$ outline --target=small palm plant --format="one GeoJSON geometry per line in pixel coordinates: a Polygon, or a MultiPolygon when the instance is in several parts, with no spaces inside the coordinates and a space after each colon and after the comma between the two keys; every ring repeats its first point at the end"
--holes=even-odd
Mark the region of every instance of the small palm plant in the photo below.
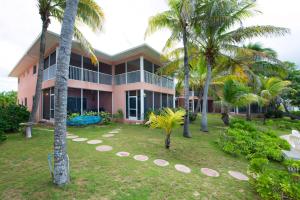
{"type": "Polygon", "coordinates": [[[161,113],[160,115],[156,115],[153,113],[150,114],[149,121],[145,123],[150,125],[150,128],[158,128],[163,129],[166,135],[165,142],[165,148],[168,149],[170,148],[170,137],[173,129],[180,126],[182,124],[183,124],[185,114],[185,110],[179,110],[175,112],[174,112],[169,108],[165,108],[161,113]]]}

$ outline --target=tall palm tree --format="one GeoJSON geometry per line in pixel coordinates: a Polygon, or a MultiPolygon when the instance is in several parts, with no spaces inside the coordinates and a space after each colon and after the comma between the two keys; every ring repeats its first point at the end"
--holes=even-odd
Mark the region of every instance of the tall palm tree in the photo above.
{"type": "Polygon", "coordinates": [[[229,57],[231,53],[244,49],[236,45],[239,43],[259,36],[264,36],[283,35],[289,32],[289,29],[277,27],[266,25],[268,26],[253,26],[245,27],[240,23],[247,18],[253,16],[256,12],[254,9],[256,5],[255,1],[249,0],[239,0],[241,1],[229,0],[218,1],[210,0],[200,0],[195,2],[194,6],[195,8],[195,14],[193,20],[194,33],[193,42],[202,50],[202,54],[205,56],[207,67],[207,76],[204,88],[201,125],[201,130],[206,132],[208,131],[207,120],[207,103],[209,86],[211,81],[211,74],[212,70],[216,65],[216,61],[219,56],[229,57]],[[233,28],[238,24],[242,25],[236,29],[233,28]]]}
{"type": "Polygon", "coordinates": [[[59,49],[57,63],[57,69],[55,87],[55,121],[54,144],[54,183],[59,186],[66,185],[69,181],[69,162],[67,154],[66,137],[66,129],[67,107],[67,93],[68,69],[70,59],[72,43],[72,39],[74,34],[74,27],[75,21],[78,5],[79,0],[67,0],[63,19],[60,37],[59,49]]]}
{"type": "MultiPolygon", "coordinates": [[[[42,22],[42,29],[40,38],[39,61],[35,94],[33,101],[32,110],[30,115],[29,122],[36,122],[36,114],[38,109],[42,86],[44,65],[44,59],[46,40],[46,32],[51,21],[51,18],[58,20],[61,23],[63,19],[63,14],[66,7],[66,0],[38,0],[38,7],[42,22]]],[[[75,37],[80,43],[83,48],[90,54],[91,59],[94,64],[98,61],[94,54],[94,50],[88,41],[84,37],[82,33],[78,30],[78,25],[83,23],[89,27],[94,31],[101,30],[104,18],[104,15],[102,10],[94,0],[80,0],[78,4],[78,11],[76,19],[76,23],[74,27],[75,37]]]]}
{"type": "Polygon", "coordinates": [[[187,50],[188,42],[188,36],[189,38],[188,32],[190,20],[190,16],[191,6],[189,0],[168,0],[168,4],[171,10],[168,10],[151,17],[149,20],[148,27],[146,31],[145,36],[149,35],[158,30],[166,28],[171,31],[171,35],[168,39],[165,45],[165,49],[170,48],[180,41],[182,41],[184,50],[184,75],[185,73],[184,86],[185,106],[186,114],[184,120],[184,125],[183,136],[188,138],[192,136],[189,130],[189,71],[188,48],[187,50]]]}

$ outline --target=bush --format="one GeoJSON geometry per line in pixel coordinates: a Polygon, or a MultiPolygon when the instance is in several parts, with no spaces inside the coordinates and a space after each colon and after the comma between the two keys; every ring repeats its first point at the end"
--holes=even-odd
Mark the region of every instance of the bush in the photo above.
{"type": "Polygon", "coordinates": [[[78,113],[70,113],[69,115],[68,113],[67,119],[70,120],[76,117],[80,116],[80,114],[78,113]]]}
{"type": "Polygon", "coordinates": [[[197,118],[197,114],[192,112],[190,112],[189,115],[189,121],[192,122],[196,120],[197,118]]]}
{"type": "Polygon", "coordinates": [[[269,163],[269,160],[265,158],[254,158],[250,161],[249,170],[256,173],[260,173],[265,171],[269,163]]]}
{"type": "Polygon", "coordinates": [[[284,149],[288,150],[290,147],[288,143],[284,140],[280,138],[274,133],[271,131],[262,131],[258,130],[249,122],[242,120],[237,120],[235,119],[231,121],[229,128],[224,134],[220,135],[219,142],[218,142],[223,151],[233,155],[245,155],[247,159],[258,158],[267,158],[271,160],[278,161],[282,161],[283,159],[281,150],[284,149]]]}
{"type": "Polygon", "coordinates": [[[1,112],[0,119],[0,129],[4,132],[15,132],[19,130],[19,124],[23,122],[27,122],[29,118],[30,113],[28,112],[26,107],[21,105],[9,105],[5,107],[0,107],[0,114],[1,112]]]}
{"type": "Polygon", "coordinates": [[[6,135],[4,134],[3,130],[0,130],[0,143],[7,139],[6,135]]]}
{"type": "Polygon", "coordinates": [[[291,111],[290,113],[296,116],[300,117],[300,111],[291,111]]]}
{"type": "Polygon", "coordinates": [[[113,118],[118,119],[123,119],[124,116],[123,111],[122,109],[118,109],[117,111],[118,112],[114,114],[113,117],[113,118]]]}
{"type": "Polygon", "coordinates": [[[280,170],[268,169],[261,173],[259,174],[256,179],[254,179],[251,183],[262,198],[263,199],[281,200],[282,199],[300,199],[300,178],[299,174],[292,174],[286,171],[280,170]]]}
{"type": "Polygon", "coordinates": [[[294,173],[299,173],[300,171],[300,161],[292,160],[285,160],[284,163],[285,166],[288,171],[294,173]]]}
{"type": "Polygon", "coordinates": [[[267,120],[266,125],[271,126],[272,126],[272,128],[280,129],[282,130],[286,129],[291,130],[291,129],[300,130],[300,121],[298,120],[282,119],[278,120],[267,120]]]}
{"type": "Polygon", "coordinates": [[[266,118],[282,118],[283,116],[283,112],[281,110],[277,110],[273,111],[270,110],[266,112],[265,115],[266,118]]]}
{"type": "Polygon", "coordinates": [[[102,117],[102,123],[105,124],[109,124],[111,121],[111,114],[109,112],[101,111],[100,113],[99,111],[99,116],[102,117]]]}

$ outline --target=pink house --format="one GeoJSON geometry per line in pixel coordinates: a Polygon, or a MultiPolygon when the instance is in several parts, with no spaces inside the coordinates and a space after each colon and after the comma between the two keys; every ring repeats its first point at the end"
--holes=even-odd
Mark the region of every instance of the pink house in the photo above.
{"type": "MultiPolygon", "coordinates": [[[[114,55],[109,55],[96,50],[96,55],[99,61],[99,66],[94,66],[91,62],[78,43],[74,41],[72,47],[72,51],[69,69],[68,92],[68,112],[72,113],[76,112],[82,114],[87,111],[106,111],[112,113],[122,110],[124,114],[124,120],[128,122],[135,122],[144,120],[145,113],[149,110],[158,109],[164,107],[174,107],[175,103],[175,95],[174,82],[173,78],[157,75],[157,71],[163,65],[160,61],[160,54],[152,48],[145,44],[135,47],[114,55]]],[[[26,106],[31,110],[34,96],[37,74],[40,37],[38,37],[26,52],[11,72],[9,76],[18,78],[18,103],[26,106]]],[[[46,35],[46,48],[45,65],[43,75],[42,95],[37,118],[40,120],[47,120],[52,121],[54,117],[54,90],[55,82],[56,62],[58,50],[59,35],[48,31],[46,35]]]]}

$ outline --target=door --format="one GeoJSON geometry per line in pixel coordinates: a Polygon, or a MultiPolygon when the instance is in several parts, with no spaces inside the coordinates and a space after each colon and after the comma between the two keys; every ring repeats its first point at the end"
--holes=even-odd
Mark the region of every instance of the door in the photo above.
{"type": "Polygon", "coordinates": [[[137,96],[129,96],[129,119],[132,120],[137,120],[137,96]]]}

